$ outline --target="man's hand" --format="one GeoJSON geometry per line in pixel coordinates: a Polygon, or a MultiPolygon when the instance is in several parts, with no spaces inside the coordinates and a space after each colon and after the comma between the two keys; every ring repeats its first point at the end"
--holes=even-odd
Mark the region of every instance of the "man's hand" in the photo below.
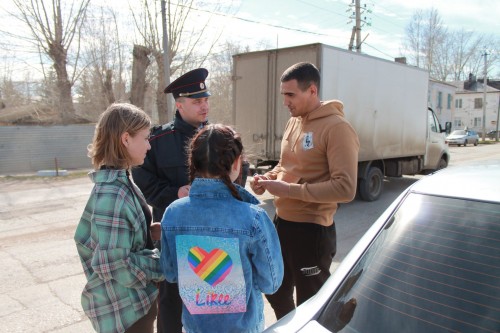
{"type": "MultiPolygon", "coordinates": [[[[289,194],[290,184],[286,182],[279,180],[265,180],[261,179],[260,181],[259,179],[259,186],[265,190],[266,190],[271,194],[278,197],[284,198],[289,197],[289,194]]],[[[264,192],[263,190],[262,193],[264,192]]]]}
{"type": "Polygon", "coordinates": [[[157,241],[161,240],[161,223],[159,222],[152,222],[150,227],[151,237],[153,241],[157,241]]]}
{"type": "Polygon", "coordinates": [[[265,191],[265,189],[260,183],[261,180],[265,180],[269,179],[267,177],[262,175],[254,174],[252,178],[250,180],[250,186],[253,192],[257,195],[262,195],[265,191]]]}
{"type": "Polygon", "coordinates": [[[178,191],[178,198],[182,198],[187,196],[189,195],[190,185],[187,185],[180,187],[178,191]]]}

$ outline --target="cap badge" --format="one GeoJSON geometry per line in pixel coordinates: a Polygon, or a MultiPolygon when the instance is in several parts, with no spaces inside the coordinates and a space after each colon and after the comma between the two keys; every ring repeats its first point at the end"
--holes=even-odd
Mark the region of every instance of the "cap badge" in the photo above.
{"type": "Polygon", "coordinates": [[[202,81],[202,83],[200,83],[200,89],[205,89],[205,85],[202,81]]]}

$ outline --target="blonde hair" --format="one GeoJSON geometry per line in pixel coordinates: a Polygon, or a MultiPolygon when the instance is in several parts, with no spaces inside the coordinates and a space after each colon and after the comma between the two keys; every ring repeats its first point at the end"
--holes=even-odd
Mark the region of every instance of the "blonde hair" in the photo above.
{"type": "Polygon", "coordinates": [[[130,157],[127,150],[121,140],[122,134],[128,132],[130,136],[134,137],[140,130],[151,127],[151,119],[143,110],[134,105],[126,103],[113,103],[101,115],[96,126],[92,143],[88,147],[88,155],[91,159],[93,165],[96,170],[100,169],[104,165],[120,169],[129,168],[130,157]]]}

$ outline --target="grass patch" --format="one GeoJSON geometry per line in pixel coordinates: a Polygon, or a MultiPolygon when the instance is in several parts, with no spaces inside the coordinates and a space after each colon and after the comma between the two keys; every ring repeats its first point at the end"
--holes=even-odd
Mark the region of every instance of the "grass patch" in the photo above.
{"type": "Polygon", "coordinates": [[[497,142],[498,141],[492,140],[487,140],[483,141],[481,140],[477,143],[482,144],[496,144],[497,142]]]}
{"type": "Polygon", "coordinates": [[[30,180],[44,182],[55,181],[53,182],[80,178],[87,177],[87,175],[90,170],[76,170],[72,171],[68,171],[67,175],[61,176],[38,176],[35,174],[30,174],[8,175],[0,176],[0,182],[21,181],[28,181],[30,180]]]}

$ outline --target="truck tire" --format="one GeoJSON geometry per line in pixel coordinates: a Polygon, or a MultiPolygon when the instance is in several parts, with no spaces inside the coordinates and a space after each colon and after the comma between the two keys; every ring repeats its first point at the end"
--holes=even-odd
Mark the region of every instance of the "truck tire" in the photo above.
{"type": "Polygon", "coordinates": [[[383,186],[384,176],[382,172],[379,168],[375,167],[371,167],[368,172],[365,178],[360,178],[358,186],[358,191],[359,195],[362,200],[371,202],[377,200],[380,196],[382,192],[383,186]]]}
{"type": "Polygon", "coordinates": [[[439,162],[437,170],[443,169],[447,167],[448,165],[448,164],[447,160],[443,157],[442,156],[439,162]]]}

